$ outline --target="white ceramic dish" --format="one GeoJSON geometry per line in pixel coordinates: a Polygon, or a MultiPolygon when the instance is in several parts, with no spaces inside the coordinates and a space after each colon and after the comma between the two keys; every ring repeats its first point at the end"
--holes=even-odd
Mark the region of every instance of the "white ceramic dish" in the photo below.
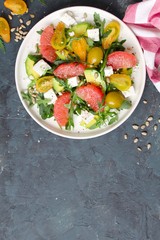
{"type": "Polygon", "coordinates": [[[137,39],[130,29],[119,19],[113,15],[105,11],[96,8],[84,6],[79,6],[77,7],[71,7],[59,10],[48,15],[41,20],[31,29],[21,45],[17,56],[15,68],[15,73],[16,85],[19,96],[22,103],[25,108],[32,118],[41,126],[45,129],[57,135],[68,138],[77,139],[87,139],[97,137],[105,134],[115,129],[127,120],[136,108],[141,98],[144,89],[146,76],[145,64],[143,54],[141,48],[137,39]],[[105,127],[93,130],[88,130],[90,129],[83,130],[75,128],[73,131],[68,131],[60,128],[52,118],[46,120],[42,120],[40,116],[36,107],[29,107],[26,101],[24,101],[21,95],[21,91],[24,91],[27,87],[29,80],[26,74],[24,61],[29,53],[35,52],[36,48],[36,43],[38,43],[40,36],[37,32],[50,24],[57,24],[60,20],[61,16],[68,11],[72,11],[80,22],[86,12],[87,16],[87,21],[93,21],[93,15],[95,12],[100,14],[101,19],[106,19],[106,23],[112,20],[117,20],[121,24],[121,28],[120,39],[126,39],[124,46],[127,48],[132,48],[132,52],[135,53],[138,60],[138,66],[136,66],[133,72],[134,85],[135,89],[135,95],[131,96],[132,106],[130,109],[121,111],[119,116],[119,120],[113,124],[105,127]]]}

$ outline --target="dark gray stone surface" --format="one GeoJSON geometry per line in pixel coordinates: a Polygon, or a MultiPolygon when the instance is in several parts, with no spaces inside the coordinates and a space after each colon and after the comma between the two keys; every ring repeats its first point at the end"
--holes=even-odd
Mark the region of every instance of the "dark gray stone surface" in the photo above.
{"type": "MultiPolygon", "coordinates": [[[[13,41],[13,37],[11,43],[6,45],[6,55],[0,53],[0,240],[120,240],[160,240],[160,126],[158,121],[160,117],[160,95],[148,78],[142,98],[136,110],[126,122],[116,130],[104,136],[88,140],[72,140],[62,138],[48,132],[35,123],[24,109],[19,99],[16,89],[14,75],[14,64],[20,44],[13,41]],[[143,124],[151,114],[154,118],[147,130],[148,136],[141,136],[141,129],[137,130],[132,129],[132,124],[143,124]],[[148,142],[152,145],[151,150],[146,149],[148,142]],[[137,136],[139,141],[136,145],[133,140],[137,136]],[[124,141],[124,134],[128,133],[128,139],[124,141]],[[159,128],[154,132],[154,124],[159,128]],[[137,150],[137,146],[142,148],[141,152],[137,150]],[[143,104],[143,100],[148,100],[147,104],[143,104]]],[[[45,16],[55,10],[73,5],[88,5],[98,7],[108,11],[122,19],[128,4],[136,2],[131,0],[125,1],[104,0],[88,1],[46,0],[47,6],[42,6],[39,1],[27,1],[31,13],[35,13],[35,17],[28,29],[45,16]]],[[[9,11],[5,10],[1,0],[0,7],[2,14],[7,17],[9,11]]],[[[12,20],[10,25],[15,26],[17,20],[12,20]]],[[[28,15],[22,17],[27,19],[28,15]]]]}

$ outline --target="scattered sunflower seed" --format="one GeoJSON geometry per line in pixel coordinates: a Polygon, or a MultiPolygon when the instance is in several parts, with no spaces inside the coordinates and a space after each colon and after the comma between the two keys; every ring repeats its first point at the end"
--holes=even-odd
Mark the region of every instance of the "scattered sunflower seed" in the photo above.
{"type": "Polygon", "coordinates": [[[138,152],[139,151],[142,151],[142,148],[141,147],[137,147],[138,152]]]}
{"type": "Polygon", "coordinates": [[[11,32],[14,32],[16,28],[11,28],[11,32]]]}
{"type": "Polygon", "coordinates": [[[138,137],[135,137],[133,142],[136,143],[140,140],[139,139],[138,137]]]}
{"type": "Polygon", "coordinates": [[[12,16],[10,15],[8,15],[8,17],[11,21],[12,20],[12,16]]]}
{"type": "Polygon", "coordinates": [[[147,131],[143,131],[140,133],[144,136],[147,136],[148,132],[147,134],[147,131]]]}
{"type": "Polygon", "coordinates": [[[20,17],[19,22],[22,23],[23,23],[23,21],[20,17]]]}
{"type": "Polygon", "coordinates": [[[17,36],[20,36],[20,33],[19,32],[15,32],[16,37],[17,36]]]}
{"type": "Polygon", "coordinates": [[[28,26],[31,24],[31,20],[28,20],[26,23],[27,27],[28,26]]]}
{"type": "Polygon", "coordinates": [[[34,14],[30,14],[30,17],[33,18],[36,16],[34,14]]]}
{"type": "Polygon", "coordinates": [[[146,125],[144,124],[142,124],[141,127],[141,129],[145,129],[146,125]]]}
{"type": "Polygon", "coordinates": [[[147,104],[147,100],[143,100],[143,103],[146,104],[147,104]]]}
{"type": "Polygon", "coordinates": [[[151,147],[152,146],[151,143],[148,143],[147,146],[148,151],[151,147]]]}
{"type": "Polygon", "coordinates": [[[158,127],[158,125],[156,123],[153,128],[154,128],[154,131],[157,131],[158,127]]]}
{"type": "Polygon", "coordinates": [[[150,124],[150,122],[148,121],[146,121],[145,124],[148,128],[150,124]]]}
{"type": "Polygon", "coordinates": [[[124,139],[127,140],[128,138],[128,134],[124,134],[124,139]]]}
{"type": "Polygon", "coordinates": [[[25,30],[26,26],[22,24],[21,27],[22,28],[24,28],[25,30]]]}
{"type": "Polygon", "coordinates": [[[147,119],[148,121],[152,121],[153,120],[153,116],[149,116],[147,119]]]}
{"type": "Polygon", "coordinates": [[[133,129],[138,130],[139,126],[140,125],[134,124],[132,126],[133,129]]]}

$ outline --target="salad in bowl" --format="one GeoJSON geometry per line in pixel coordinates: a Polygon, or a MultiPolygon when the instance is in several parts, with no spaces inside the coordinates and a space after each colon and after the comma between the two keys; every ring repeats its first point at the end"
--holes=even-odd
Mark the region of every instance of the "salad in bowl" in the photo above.
{"type": "Polygon", "coordinates": [[[103,18],[100,13],[92,10],[92,22],[85,11],[82,17],[78,19],[74,11],[69,10],[64,11],[56,21],[51,21],[37,31],[36,34],[38,35],[34,50],[28,51],[24,59],[24,68],[28,84],[24,89],[20,91],[21,98],[29,110],[31,108],[36,109],[41,121],[45,122],[49,120],[49,124],[55,126],[61,131],[75,133],[88,132],[106,128],[119,122],[119,116],[124,114],[135,106],[134,99],[136,92],[134,72],[138,69],[139,61],[134,48],[127,43],[128,39],[121,34],[121,23],[117,18],[107,19],[103,18]]]}

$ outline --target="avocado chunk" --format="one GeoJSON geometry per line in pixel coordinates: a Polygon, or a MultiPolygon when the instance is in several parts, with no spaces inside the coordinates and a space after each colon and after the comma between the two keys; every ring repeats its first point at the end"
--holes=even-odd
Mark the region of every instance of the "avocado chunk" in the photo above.
{"type": "Polygon", "coordinates": [[[36,79],[40,77],[38,73],[35,71],[34,71],[33,67],[35,64],[38,59],[39,61],[39,58],[34,56],[35,55],[28,55],[26,60],[25,63],[26,72],[29,78],[33,78],[36,79]]]}
{"type": "Polygon", "coordinates": [[[102,88],[105,92],[106,90],[106,82],[102,79],[100,74],[97,70],[93,69],[86,69],[84,72],[85,77],[87,81],[87,82],[92,83],[99,86],[102,86],[102,88]]]}
{"type": "Polygon", "coordinates": [[[55,78],[53,78],[53,87],[54,89],[57,93],[65,91],[64,90],[64,86],[62,85],[61,85],[60,81],[59,81],[55,78]]]}
{"type": "Polygon", "coordinates": [[[92,25],[91,24],[86,22],[81,22],[83,23],[79,23],[75,25],[71,28],[71,32],[72,30],[74,32],[76,37],[79,37],[85,35],[87,36],[87,29],[92,28],[92,25]]]}
{"type": "Polygon", "coordinates": [[[97,116],[96,114],[93,119],[87,123],[83,120],[82,120],[80,124],[83,128],[84,127],[88,129],[92,129],[96,128],[96,124],[99,118],[98,114],[97,116]]]}

